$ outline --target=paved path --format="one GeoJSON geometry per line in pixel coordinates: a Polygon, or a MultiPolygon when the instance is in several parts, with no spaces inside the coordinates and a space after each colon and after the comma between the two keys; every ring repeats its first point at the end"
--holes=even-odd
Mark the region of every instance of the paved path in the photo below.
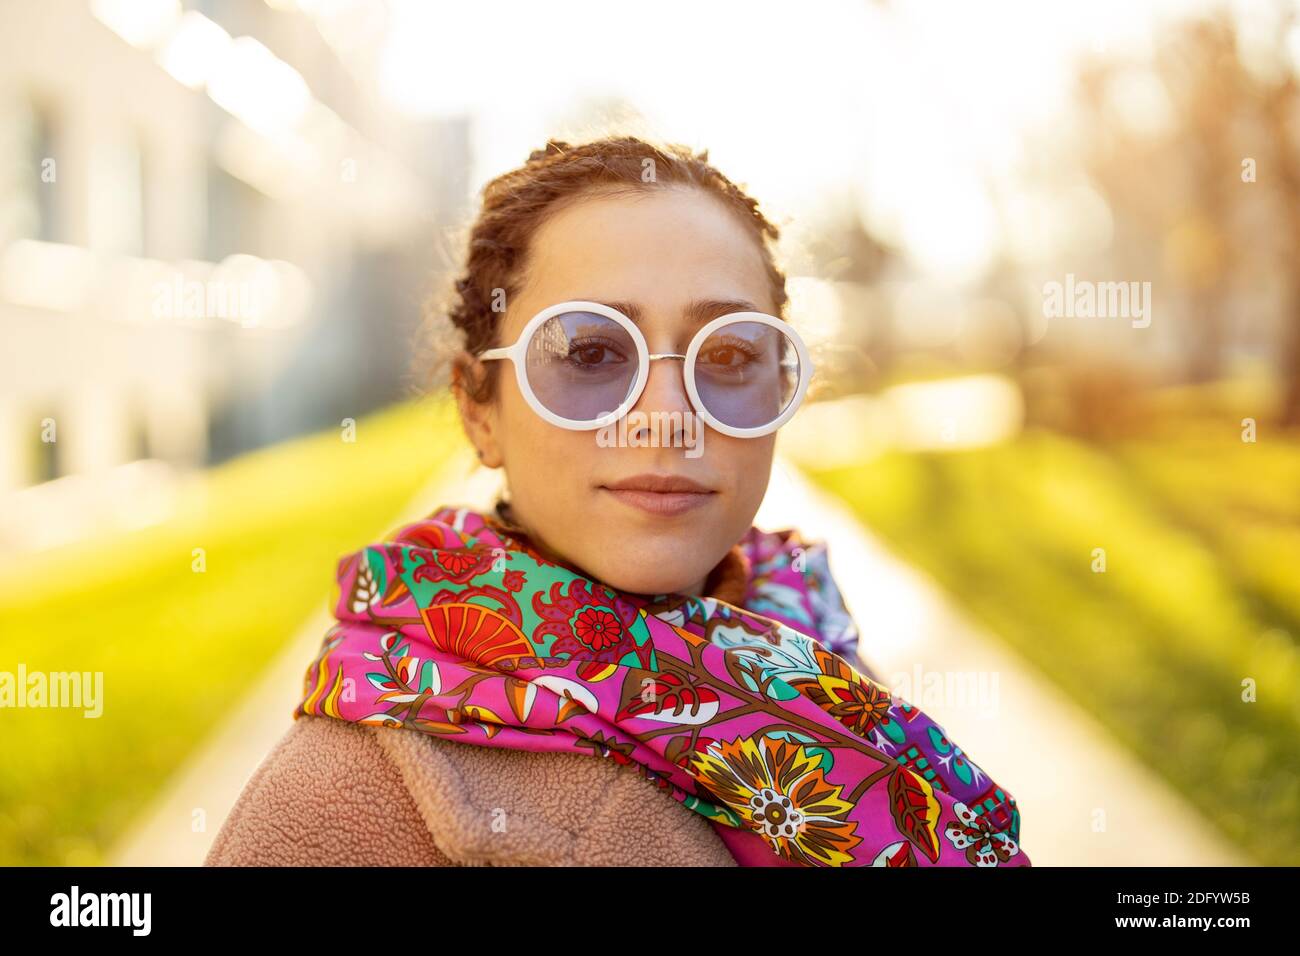
{"type": "MultiPolygon", "coordinates": [[[[1037,865],[1216,865],[1246,863],[1189,805],[1109,738],[1105,731],[1002,644],[965,622],[931,583],[887,553],[840,504],[812,488],[791,465],[778,461],[767,498],[756,522],[761,527],[793,526],[829,542],[832,567],[863,633],[862,646],[871,665],[890,683],[897,674],[997,676],[996,694],[974,702],[923,698],[918,705],[942,723],[958,744],[1015,794],[1022,810],[1024,846],[1037,865]]],[[[300,691],[304,665],[314,656],[330,619],[324,609],[305,624],[228,721],[196,753],[110,857],[113,863],[131,865],[200,865],[213,838],[248,779],[291,722],[290,710],[300,691]],[[195,833],[190,822],[200,807],[206,815],[206,828],[195,833]]],[[[417,518],[439,504],[486,505],[497,485],[499,473],[470,469],[468,457],[448,470],[455,478],[436,481],[411,503],[403,518],[417,518]]]]}
{"type": "Polygon", "coordinates": [[[791,526],[828,542],[831,566],[861,633],[860,644],[869,665],[891,686],[905,674],[913,687],[924,687],[932,677],[984,675],[991,700],[968,694],[967,701],[908,697],[942,725],[954,741],[1015,796],[1022,813],[1022,844],[1036,865],[1246,865],[1250,863],[1190,805],[1013,650],[963,619],[936,585],[892,555],[862,527],[842,503],[812,487],[793,466],[778,459],[767,497],[755,523],[764,528],[791,526]]]}

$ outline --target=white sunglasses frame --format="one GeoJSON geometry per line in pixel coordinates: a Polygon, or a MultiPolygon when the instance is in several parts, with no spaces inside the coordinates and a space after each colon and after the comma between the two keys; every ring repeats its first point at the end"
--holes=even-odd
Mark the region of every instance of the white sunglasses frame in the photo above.
{"type": "Polygon", "coordinates": [[[518,386],[531,408],[543,419],[561,428],[582,431],[599,429],[617,421],[633,408],[643,393],[648,380],[650,361],[660,359],[683,359],[682,374],[687,393],[696,412],[710,426],[719,432],[734,437],[751,438],[770,434],[787,422],[800,406],[809,386],[814,370],[806,345],[790,323],[764,313],[748,311],[730,313],[713,319],[698,330],[692,339],[685,354],[667,353],[650,353],[643,333],[626,315],[606,304],[582,300],[570,300],[544,308],[530,319],[513,345],[485,350],[477,358],[484,361],[509,359],[514,366],[518,386]],[[627,398],[613,411],[590,421],[568,419],[553,413],[536,396],[527,378],[526,365],[527,349],[536,330],[553,316],[574,311],[590,312],[609,318],[627,331],[637,349],[638,363],[637,376],[627,398]],[[773,327],[786,334],[794,344],[799,361],[799,380],[795,393],[781,414],[768,424],[751,428],[737,428],[720,421],[707,410],[696,389],[693,374],[697,356],[703,344],[715,330],[725,325],[740,321],[753,322],[773,327]]]}

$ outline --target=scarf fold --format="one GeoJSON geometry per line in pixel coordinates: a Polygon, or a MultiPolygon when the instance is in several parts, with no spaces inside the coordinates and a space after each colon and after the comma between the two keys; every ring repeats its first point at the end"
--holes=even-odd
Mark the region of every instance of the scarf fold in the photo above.
{"type": "Polygon", "coordinates": [[[752,527],[739,544],[750,577],[740,606],[709,596],[631,594],[616,591],[539,551],[507,524],[473,510],[445,508],[339,560],[336,617],[306,675],[294,718],[309,715],[423,733],[465,743],[539,751],[584,752],[630,766],[719,829],[752,834],[781,862],[814,866],[1030,865],[1019,845],[1019,814],[1012,796],[988,777],[927,715],[889,692],[857,654],[858,631],[830,574],[824,544],[804,542],[795,531],[764,532],[752,527]]]}

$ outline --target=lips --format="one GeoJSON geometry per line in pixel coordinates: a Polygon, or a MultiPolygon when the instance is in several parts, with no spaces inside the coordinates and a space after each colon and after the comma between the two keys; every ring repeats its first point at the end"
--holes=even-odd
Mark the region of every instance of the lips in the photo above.
{"type": "Polygon", "coordinates": [[[689,512],[708,503],[717,492],[684,476],[644,474],[601,485],[600,488],[625,504],[650,514],[663,517],[673,517],[689,512]]]}

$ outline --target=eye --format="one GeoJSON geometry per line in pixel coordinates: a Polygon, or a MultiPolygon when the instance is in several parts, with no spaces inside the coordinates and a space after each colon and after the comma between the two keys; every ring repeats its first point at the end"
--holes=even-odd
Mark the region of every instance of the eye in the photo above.
{"type": "Polygon", "coordinates": [[[699,359],[714,369],[740,369],[757,359],[757,353],[750,344],[737,340],[724,340],[710,343],[699,354],[699,359]]]}
{"type": "Polygon", "coordinates": [[[626,358],[616,344],[610,341],[597,338],[586,338],[571,341],[567,358],[569,363],[580,368],[596,368],[626,361],[626,358]]]}

